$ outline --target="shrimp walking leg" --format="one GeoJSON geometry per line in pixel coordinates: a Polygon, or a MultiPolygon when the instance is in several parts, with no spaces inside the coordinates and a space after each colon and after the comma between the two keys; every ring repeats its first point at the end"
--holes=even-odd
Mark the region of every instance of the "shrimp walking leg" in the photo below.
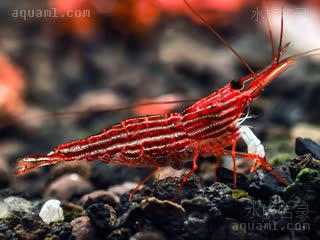
{"type": "Polygon", "coordinates": [[[183,186],[187,181],[192,174],[193,173],[198,169],[197,160],[199,156],[200,152],[199,148],[196,147],[194,151],[194,156],[192,162],[193,162],[193,166],[192,168],[183,179],[175,193],[174,198],[173,196],[173,200],[174,202],[176,198],[181,190],[183,186]]]}
{"type": "Polygon", "coordinates": [[[246,126],[242,126],[239,130],[240,137],[242,138],[247,145],[248,149],[248,154],[237,153],[239,157],[241,155],[248,159],[249,154],[252,156],[256,155],[255,160],[257,161],[258,159],[258,163],[256,163],[252,166],[251,171],[255,171],[257,167],[258,166],[262,164],[266,169],[270,171],[280,180],[285,184],[288,185],[288,182],[284,179],[266,162],[265,157],[265,151],[263,146],[260,141],[255,135],[250,128],[246,126]]]}
{"type": "Polygon", "coordinates": [[[151,176],[153,176],[163,168],[160,167],[155,168],[146,178],[145,178],[132,190],[131,191],[129,195],[129,200],[130,202],[135,192],[144,184],[149,180],[153,177],[151,176]]]}
{"type": "Polygon", "coordinates": [[[232,153],[231,153],[233,164],[233,168],[234,172],[233,170],[234,178],[234,185],[236,188],[237,182],[237,178],[236,163],[236,140],[232,140],[232,153]]]}
{"type": "Polygon", "coordinates": [[[222,159],[222,154],[218,154],[216,157],[216,161],[214,165],[214,169],[215,169],[213,181],[216,182],[217,180],[217,170],[220,166],[222,159]]]}
{"type": "MultiPolygon", "coordinates": [[[[235,156],[244,158],[250,160],[255,160],[257,161],[253,166],[252,170],[254,170],[261,165],[263,165],[263,167],[271,172],[282,182],[286,185],[289,185],[289,183],[277,172],[268,164],[264,157],[263,158],[256,154],[247,153],[235,152],[235,156]]],[[[225,154],[232,154],[232,151],[224,149],[223,152],[225,154]]]]}

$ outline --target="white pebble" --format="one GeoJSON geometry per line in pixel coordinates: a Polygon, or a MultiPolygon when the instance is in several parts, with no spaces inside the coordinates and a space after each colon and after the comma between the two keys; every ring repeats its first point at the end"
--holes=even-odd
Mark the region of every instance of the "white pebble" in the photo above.
{"type": "Polygon", "coordinates": [[[60,206],[60,202],[61,201],[52,199],[53,200],[48,200],[43,206],[40,211],[39,215],[45,223],[49,224],[52,222],[62,221],[64,219],[63,212],[62,208],[60,206]]]}
{"type": "Polygon", "coordinates": [[[0,219],[5,218],[11,213],[8,205],[4,202],[0,202],[0,219]]]}

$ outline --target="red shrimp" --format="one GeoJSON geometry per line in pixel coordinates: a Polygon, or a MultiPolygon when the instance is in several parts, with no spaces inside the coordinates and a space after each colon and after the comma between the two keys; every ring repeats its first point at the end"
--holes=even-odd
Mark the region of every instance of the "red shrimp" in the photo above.
{"type": "Polygon", "coordinates": [[[240,117],[247,106],[263,91],[264,87],[293,64],[296,59],[315,54],[316,49],[288,57],[282,60],[279,59],[289,45],[281,46],[283,27],[283,17],[279,49],[275,57],[272,33],[269,29],[270,38],[272,45],[272,61],[270,65],[261,70],[254,72],[250,67],[220,35],[216,33],[200,15],[185,1],[187,5],[209,28],[227,47],[231,49],[240,60],[244,63],[251,73],[244,77],[232,81],[223,88],[200,100],[181,112],[140,117],[124,120],[113,126],[105,129],[101,132],[83,139],[59,145],[47,155],[29,155],[20,159],[17,174],[24,174],[35,168],[60,162],[68,161],[93,160],[98,159],[106,163],[113,163],[120,164],[130,167],[156,167],[151,173],[131,191],[129,198],[147,181],[164,166],[170,166],[175,169],[182,169],[185,162],[192,159],[193,167],[185,176],[180,184],[176,194],[180,191],[183,185],[197,168],[197,160],[199,156],[220,156],[224,154],[231,154],[234,166],[234,181],[236,185],[236,175],[235,160],[237,156],[253,161],[252,171],[261,166],[273,173],[283,184],[289,184],[266,162],[263,145],[254,135],[248,127],[240,126],[244,119],[240,117]],[[236,143],[242,139],[248,144],[248,153],[236,152],[236,143]],[[224,149],[232,145],[232,150],[224,149]]]}

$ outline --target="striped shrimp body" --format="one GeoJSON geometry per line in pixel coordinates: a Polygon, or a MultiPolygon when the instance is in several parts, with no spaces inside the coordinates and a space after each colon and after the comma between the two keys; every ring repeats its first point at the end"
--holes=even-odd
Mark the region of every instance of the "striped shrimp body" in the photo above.
{"type": "Polygon", "coordinates": [[[220,156],[224,154],[230,154],[233,160],[234,170],[234,181],[236,185],[236,157],[242,157],[254,162],[251,171],[262,165],[286,185],[287,183],[266,161],[264,148],[260,141],[248,127],[241,125],[246,118],[240,118],[246,108],[263,90],[266,85],[291,66],[297,59],[307,56],[319,54],[316,49],[302,53],[280,60],[281,55],[285,52],[289,45],[288,43],[282,47],[283,18],[282,23],[279,48],[276,56],[275,53],[272,32],[269,31],[272,48],[272,61],[270,65],[261,70],[254,72],[250,67],[230,45],[185,1],[187,5],[208,27],[239,59],[249,70],[250,74],[242,78],[232,81],[219,90],[193,104],[182,112],[160,115],[154,115],[128,119],[87,138],[60,145],[47,155],[29,155],[19,159],[17,174],[24,174],[35,168],[60,162],[67,161],[93,160],[98,159],[104,162],[120,164],[131,167],[156,167],[130,194],[130,200],[139,187],[165,166],[170,166],[176,169],[181,169],[186,161],[192,160],[193,166],[180,183],[177,193],[181,190],[183,185],[197,168],[197,160],[199,156],[220,156]],[[236,152],[236,145],[242,139],[247,145],[248,149],[247,153],[236,152]],[[226,150],[228,146],[232,146],[231,150],[226,150]]]}
{"type": "MultiPolygon", "coordinates": [[[[241,115],[250,102],[262,91],[263,87],[271,81],[270,76],[274,77],[291,65],[291,61],[287,60],[269,68],[255,79],[245,91],[242,85],[253,77],[249,75],[239,80],[232,81],[223,88],[205,98],[202,99],[180,113],[175,113],[127,119],[100,133],[87,138],[60,145],[47,155],[29,155],[20,159],[17,174],[23,174],[35,168],[64,161],[94,160],[98,159],[107,163],[115,163],[133,167],[157,167],[143,183],[164,166],[170,166],[176,169],[181,169],[184,163],[193,156],[193,167],[180,184],[179,190],[197,168],[197,159],[199,155],[208,156],[227,154],[231,153],[225,147],[232,145],[234,146],[239,138],[243,138],[248,145],[248,149],[253,149],[251,153],[245,154],[237,153],[233,150],[231,154],[235,162],[235,156],[239,155],[263,164],[267,169],[273,170],[264,160],[264,150],[256,152],[258,146],[262,147],[260,143],[256,144],[252,139],[256,139],[249,128],[240,127],[241,115]]],[[[286,181],[279,177],[282,181],[286,181]]]]}

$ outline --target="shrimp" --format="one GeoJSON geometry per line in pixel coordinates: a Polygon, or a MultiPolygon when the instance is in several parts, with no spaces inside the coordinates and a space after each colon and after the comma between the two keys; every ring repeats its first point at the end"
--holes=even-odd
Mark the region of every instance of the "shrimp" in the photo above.
{"type": "Polygon", "coordinates": [[[275,57],[274,43],[268,20],[269,32],[272,48],[272,63],[261,70],[254,71],[240,56],[185,0],[187,5],[208,27],[239,59],[251,71],[248,75],[232,81],[219,90],[204,98],[182,111],[173,113],[130,118],[89,137],[60,145],[48,154],[44,155],[30,155],[20,158],[18,163],[17,174],[24,174],[36,168],[61,162],[68,161],[94,160],[98,159],[106,163],[114,163],[132,167],[156,167],[151,173],[130,192],[129,199],[130,201],[134,193],[148,180],[165,166],[170,166],[175,169],[182,169],[185,162],[192,160],[192,168],[183,178],[177,190],[176,194],[180,191],[187,180],[198,168],[197,161],[199,155],[206,157],[211,156],[220,156],[224,154],[230,154],[233,160],[234,170],[234,182],[236,186],[236,157],[242,157],[253,162],[251,170],[255,170],[261,166],[270,171],[282,182],[287,185],[287,181],[267,163],[264,148],[261,142],[254,134],[250,128],[241,125],[247,117],[241,118],[242,114],[252,101],[258,97],[265,87],[284,71],[293,65],[296,60],[303,57],[313,55],[320,49],[316,49],[291,56],[281,60],[281,55],[287,50],[289,42],[282,47],[283,16],[282,20],[280,42],[278,51],[275,57]],[[241,139],[247,144],[248,153],[236,152],[236,145],[241,139]],[[232,150],[227,149],[230,145],[232,150]]]}

